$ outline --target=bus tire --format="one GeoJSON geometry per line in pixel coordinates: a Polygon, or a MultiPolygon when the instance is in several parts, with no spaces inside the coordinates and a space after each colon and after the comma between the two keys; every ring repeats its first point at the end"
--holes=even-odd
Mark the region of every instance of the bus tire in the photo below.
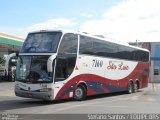
{"type": "Polygon", "coordinates": [[[84,100],[86,97],[87,90],[86,89],[84,85],[79,85],[75,90],[74,95],[74,99],[78,101],[84,100]]]}
{"type": "Polygon", "coordinates": [[[128,84],[128,91],[126,91],[130,94],[134,92],[134,85],[132,81],[131,80],[128,84]]]}

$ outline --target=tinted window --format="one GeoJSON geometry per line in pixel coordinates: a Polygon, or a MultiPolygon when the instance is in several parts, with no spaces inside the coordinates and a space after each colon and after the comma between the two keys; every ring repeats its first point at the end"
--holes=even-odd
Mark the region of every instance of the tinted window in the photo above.
{"type": "Polygon", "coordinates": [[[78,39],[78,35],[73,34],[69,33],[64,35],[60,44],[60,46],[58,52],[59,57],[60,56],[70,54],[68,55],[73,54],[77,54],[77,49],[78,39]]]}
{"type": "Polygon", "coordinates": [[[125,46],[118,46],[118,51],[119,51],[117,55],[117,58],[130,60],[134,60],[135,59],[136,61],[134,50],[135,49],[127,47],[125,46]]]}
{"type": "Polygon", "coordinates": [[[144,51],[133,48],[132,48],[125,46],[121,46],[123,45],[119,46],[118,45],[119,51],[118,55],[117,53],[117,58],[130,60],[141,61],[149,61],[149,53],[144,51]]]}
{"type": "Polygon", "coordinates": [[[115,44],[104,41],[89,37],[84,36],[80,36],[80,51],[79,49],[80,54],[86,54],[95,55],[108,57],[112,57],[116,56],[116,54],[118,51],[117,45],[115,44]]]}
{"type": "Polygon", "coordinates": [[[107,57],[115,57],[118,51],[117,46],[117,45],[104,41],[99,40],[95,39],[93,39],[93,50],[95,54],[95,55],[107,57]]]}
{"type": "Polygon", "coordinates": [[[80,47],[79,52],[82,54],[89,54],[93,55],[94,54],[93,51],[93,46],[94,48],[93,43],[93,42],[92,38],[84,36],[80,36],[80,47]]]}
{"type": "Polygon", "coordinates": [[[75,34],[71,34],[69,33],[64,35],[60,44],[56,61],[55,81],[62,81],[68,78],[71,74],[72,73],[75,66],[77,54],[78,37],[79,36],[75,34]]]}
{"type": "Polygon", "coordinates": [[[115,58],[122,59],[130,60],[143,61],[148,61],[149,59],[149,53],[141,50],[137,50],[137,49],[121,45],[120,45],[106,41],[101,40],[85,36],[82,36],[81,34],[80,39],[80,51],[79,49],[80,54],[86,54],[99,56],[115,58]]]}
{"type": "Polygon", "coordinates": [[[60,32],[40,32],[38,33],[33,33],[29,34],[23,45],[23,46],[20,52],[23,53],[47,53],[56,52],[59,41],[60,40],[61,34],[60,32]]]}

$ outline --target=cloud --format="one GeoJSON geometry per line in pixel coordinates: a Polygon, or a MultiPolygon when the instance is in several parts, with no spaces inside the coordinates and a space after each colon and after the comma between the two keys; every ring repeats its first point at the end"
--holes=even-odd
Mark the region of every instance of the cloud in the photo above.
{"type": "Polygon", "coordinates": [[[43,22],[34,24],[30,26],[22,28],[7,28],[2,29],[2,26],[0,29],[2,32],[5,31],[10,33],[14,35],[26,37],[27,33],[31,31],[37,30],[52,29],[68,29],[77,30],[97,35],[106,35],[107,37],[122,41],[130,42],[138,40],[139,41],[160,41],[160,9],[159,4],[160,6],[160,1],[158,0],[123,0],[116,5],[112,7],[102,14],[100,18],[94,18],[95,16],[86,12],[81,13],[81,17],[90,18],[90,19],[83,19],[83,24],[81,20],[81,18],[71,19],[73,18],[56,18],[47,20],[43,22]]]}
{"type": "Polygon", "coordinates": [[[103,14],[101,19],[87,21],[79,27],[82,31],[86,31],[93,34],[103,34],[116,39],[118,40],[127,41],[136,41],[136,39],[139,41],[160,41],[160,22],[159,24],[160,18],[160,6],[159,8],[160,1],[158,0],[126,0],[121,2],[117,5],[113,7],[103,14]]]}
{"type": "Polygon", "coordinates": [[[90,18],[93,17],[93,14],[90,14],[86,12],[84,12],[80,14],[82,17],[90,18]]]}
{"type": "Polygon", "coordinates": [[[52,30],[56,29],[61,30],[59,29],[68,30],[72,29],[73,30],[77,24],[77,22],[73,19],[61,18],[57,18],[55,19],[50,19],[40,23],[37,23],[27,27],[15,27],[17,28],[11,27],[2,27],[1,26],[0,31],[4,33],[13,35],[25,38],[29,32],[35,31],[38,30],[52,30]]]}
{"type": "Polygon", "coordinates": [[[33,25],[28,28],[30,30],[37,30],[52,29],[63,29],[61,28],[65,29],[63,28],[67,29],[71,28],[77,24],[74,20],[70,19],[72,20],[64,18],[63,18],[55,18],[57,19],[52,19],[45,21],[41,23],[38,23],[33,25]]]}

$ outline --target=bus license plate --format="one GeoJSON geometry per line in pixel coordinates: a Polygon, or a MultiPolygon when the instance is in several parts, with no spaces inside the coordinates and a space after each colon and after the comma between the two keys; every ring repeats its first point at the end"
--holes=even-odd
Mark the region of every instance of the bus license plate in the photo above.
{"type": "Polygon", "coordinates": [[[32,97],[32,93],[27,93],[27,95],[28,97],[32,97]]]}

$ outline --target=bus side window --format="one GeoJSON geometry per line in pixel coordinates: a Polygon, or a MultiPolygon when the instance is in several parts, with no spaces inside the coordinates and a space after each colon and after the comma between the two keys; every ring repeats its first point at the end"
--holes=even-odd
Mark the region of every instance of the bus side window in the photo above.
{"type": "Polygon", "coordinates": [[[75,34],[71,34],[69,33],[64,35],[60,44],[58,52],[56,64],[55,77],[55,82],[60,81],[62,81],[68,78],[71,74],[72,73],[75,66],[77,54],[78,37],[79,36],[75,34]]]}

